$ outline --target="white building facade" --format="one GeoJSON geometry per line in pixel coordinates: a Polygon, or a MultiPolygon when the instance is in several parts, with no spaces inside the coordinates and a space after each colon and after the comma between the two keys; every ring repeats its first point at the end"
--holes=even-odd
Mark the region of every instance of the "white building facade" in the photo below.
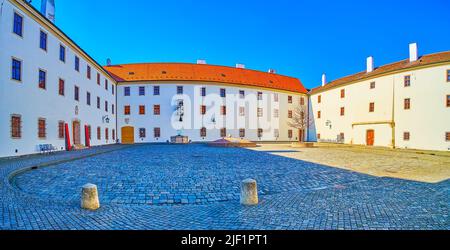
{"type": "Polygon", "coordinates": [[[450,52],[438,53],[419,57],[417,53],[417,44],[410,44],[410,59],[379,67],[374,67],[372,57],[368,58],[366,71],[328,83],[323,82],[323,86],[310,91],[310,116],[314,123],[309,132],[309,139],[324,142],[335,142],[351,144],[411,149],[436,150],[445,151],[450,150],[450,52]]]}
{"type": "Polygon", "coordinates": [[[5,1],[1,9],[0,24],[0,124],[0,157],[6,157],[32,154],[40,152],[40,145],[50,144],[58,150],[66,150],[66,138],[70,139],[70,144],[79,146],[89,144],[93,146],[115,143],[116,118],[115,113],[115,81],[103,68],[85,53],[72,41],[37,11],[24,1],[5,1]],[[86,131],[92,131],[88,143],[86,139],[86,131]],[[66,123],[69,133],[66,137],[66,123]]]}

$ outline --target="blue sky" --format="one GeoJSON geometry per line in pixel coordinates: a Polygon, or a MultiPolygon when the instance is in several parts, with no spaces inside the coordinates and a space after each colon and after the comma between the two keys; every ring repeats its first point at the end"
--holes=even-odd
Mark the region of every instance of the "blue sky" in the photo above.
{"type": "MultiPolygon", "coordinates": [[[[282,74],[300,78],[308,89],[320,85],[322,72],[326,72],[329,80],[335,79],[364,70],[366,57],[371,55],[375,57],[375,65],[381,65],[408,58],[408,43],[418,42],[420,55],[450,50],[450,0],[368,1],[351,1],[347,0],[331,1],[279,0],[275,1],[259,0],[139,0],[132,1],[102,0],[56,1],[56,24],[86,51],[101,64],[105,64],[108,57],[115,64],[142,62],[194,62],[198,59],[205,59],[210,64],[233,66],[237,63],[244,63],[248,68],[265,71],[272,67],[282,74]]],[[[40,0],[34,0],[33,4],[40,7],[40,0]]]]}

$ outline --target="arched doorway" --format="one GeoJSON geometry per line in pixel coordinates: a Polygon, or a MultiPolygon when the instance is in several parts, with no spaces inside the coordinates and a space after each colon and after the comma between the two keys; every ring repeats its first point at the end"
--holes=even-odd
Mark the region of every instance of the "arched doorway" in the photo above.
{"type": "Polygon", "coordinates": [[[122,140],[122,144],[134,144],[134,127],[133,127],[127,126],[129,127],[122,127],[121,132],[122,140]]]}

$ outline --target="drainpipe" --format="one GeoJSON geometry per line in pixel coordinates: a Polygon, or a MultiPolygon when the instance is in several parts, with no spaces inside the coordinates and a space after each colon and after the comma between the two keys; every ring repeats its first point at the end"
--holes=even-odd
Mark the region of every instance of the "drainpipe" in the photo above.
{"type": "Polygon", "coordinates": [[[395,120],[395,78],[394,76],[392,81],[393,83],[392,97],[393,95],[392,104],[392,121],[391,125],[392,131],[392,146],[394,150],[396,147],[396,142],[395,135],[396,137],[395,128],[396,125],[395,120]]]}

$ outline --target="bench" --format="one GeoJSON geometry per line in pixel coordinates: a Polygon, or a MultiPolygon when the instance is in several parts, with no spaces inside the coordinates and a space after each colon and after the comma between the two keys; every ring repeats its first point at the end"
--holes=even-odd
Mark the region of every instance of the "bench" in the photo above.
{"type": "Polygon", "coordinates": [[[43,154],[47,153],[51,153],[57,150],[56,147],[51,144],[41,144],[39,145],[38,146],[39,152],[43,154]]]}

